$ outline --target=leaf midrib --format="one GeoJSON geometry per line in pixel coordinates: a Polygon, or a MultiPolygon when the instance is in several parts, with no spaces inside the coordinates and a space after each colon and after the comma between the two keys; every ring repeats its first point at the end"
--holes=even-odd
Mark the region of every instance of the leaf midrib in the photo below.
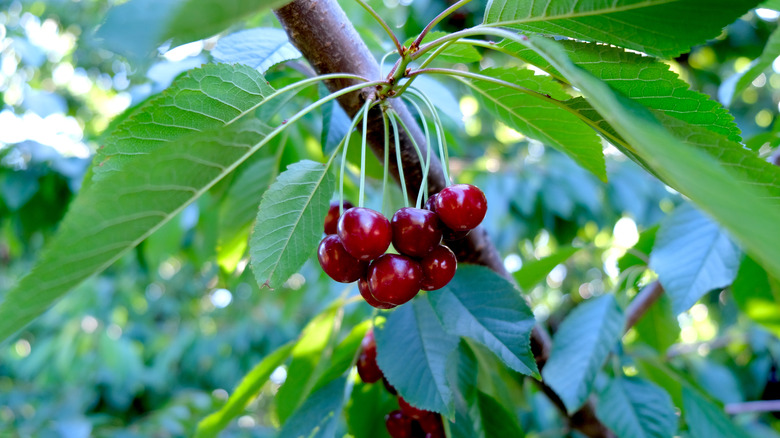
{"type": "MultiPolygon", "coordinates": [[[[608,9],[598,9],[592,11],[551,16],[543,15],[535,17],[528,17],[521,19],[517,19],[509,21],[500,21],[488,23],[482,23],[481,26],[492,27],[497,27],[522,24],[557,20],[570,19],[609,14],[662,5],[672,3],[679,2],[682,0],[663,0],[657,1],[649,0],[644,2],[608,9]]],[[[550,0],[548,7],[552,1],[550,0]]]]}

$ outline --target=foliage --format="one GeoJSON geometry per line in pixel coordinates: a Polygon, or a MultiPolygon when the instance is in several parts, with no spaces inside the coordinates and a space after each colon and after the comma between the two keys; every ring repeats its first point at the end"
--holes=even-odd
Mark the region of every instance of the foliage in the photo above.
{"type": "MultiPolygon", "coordinates": [[[[364,384],[353,371],[365,333],[375,330],[378,364],[387,380],[409,404],[443,414],[448,437],[546,436],[589,433],[578,420],[584,412],[619,436],[780,436],[780,422],[769,412],[741,412],[750,400],[778,400],[780,257],[780,169],[768,160],[778,155],[780,125],[774,126],[780,78],[772,64],[778,53],[778,2],[717,0],[634,1],[513,0],[461,3],[416,44],[417,35],[450,3],[437,0],[404,5],[371,2],[406,48],[399,54],[360,1],[340,4],[377,59],[392,51],[383,73],[397,60],[394,79],[333,75],[358,85],[334,94],[327,90],[269,11],[286,1],[89,1],[73,2],[12,2],[0,15],[0,338],[0,436],[385,436],[384,415],[398,406],[379,384],[364,384]],[[399,189],[383,185],[383,157],[364,157],[365,142],[336,99],[368,85],[386,100],[412,84],[433,101],[417,117],[435,151],[441,133],[453,180],[480,185],[490,205],[484,226],[511,276],[481,266],[461,264],[452,283],[390,311],[372,312],[352,285],[336,284],[323,275],[313,258],[329,200],[342,196],[385,213],[405,204],[399,189]],[[657,281],[665,291],[632,319],[657,281]],[[540,353],[537,336],[551,338],[549,351],[540,353]]],[[[332,56],[352,56],[350,48],[334,47],[332,56]]]]}

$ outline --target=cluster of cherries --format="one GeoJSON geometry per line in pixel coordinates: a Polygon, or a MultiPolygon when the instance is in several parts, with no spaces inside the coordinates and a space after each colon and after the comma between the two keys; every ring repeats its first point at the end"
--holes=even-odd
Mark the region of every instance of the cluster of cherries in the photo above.
{"type": "Polygon", "coordinates": [[[360,293],[369,304],[379,309],[388,309],[408,302],[422,289],[428,291],[440,289],[451,281],[457,268],[457,261],[453,251],[441,244],[442,236],[446,240],[455,240],[464,237],[482,222],[487,210],[487,203],[484,193],[474,185],[458,184],[446,188],[429,198],[423,209],[405,207],[398,210],[390,221],[377,211],[344,203],[344,213],[339,217],[339,203],[332,203],[324,222],[324,230],[327,235],[321,242],[318,249],[318,258],[323,271],[336,281],[346,283],[357,281],[360,293]],[[391,243],[399,254],[386,253],[391,243]]]}
{"type": "MultiPolygon", "coordinates": [[[[415,408],[406,402],[402,397],[398,396],[399,409],[391,412],[385,416],[385,424],[390,436],[394,438],[445,438],[441,415],[436,413],[415,408]]],[[[357,364],[357,369],[362,381],[366,383],[374,383],[382,380],[386,389],[393,395],[397,395],[397,391],[388,382],[379,368],[376,361],[376,346],[373,331],[369,331],[361,342],[361,351],[357,364]]]]}

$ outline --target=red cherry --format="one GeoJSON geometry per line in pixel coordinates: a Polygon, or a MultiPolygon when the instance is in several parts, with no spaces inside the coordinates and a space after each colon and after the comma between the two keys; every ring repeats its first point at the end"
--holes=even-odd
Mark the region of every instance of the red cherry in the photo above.
{"type": "Polygon", "coordinates": [[[444,438],[442,419],[440,415],[432,412],[426,411],[422,411],[426,413],[423,417],[417,420],[423,430],[426,434],[426,438],[428,437],[435,438],[444,438]]]}
{"type": "Polygon", "coordinates": [[[429,254],[423,258],[420,262],[423,272],[423,279],[421,285],[423,290],[430,291],[439,289],[445,286],[451,281],[455,274],[457,267],[457,259],[453,252],[446,246],[440,245],[429,254]]]}
{"type": "Polygon", "coordinates": [[[365,261],[373,260],[383,254],[389,246],[391,241],[391,227],[389,221],[380,213],[367,208],[357,207],[345,211],[337,223],[338,235],[347,251],[355,258],[365,261]]]}
{"type": "Polygon", "coordinates": [[[412,420],[401,412],[400,410],[395,410],[385,416],[385,424],[389,434],[393,438],[412,438],[412,420]]]}
{"type": "Polygon", "coordinates": [[[419,420],[425,417],[432,412],[428,411],[422,410],[410,405],[403,398],[399,396],[398,401],[401,411],[407,416],[412,419],[419,420]]]}
{"type": "Polygon", "coordinates": [[[389,303],[385,303],[378,300],[371,294],[367,279],[365,275],[358,280],[358,288],[361,295],[368,304],[376,308],[381,309],[390,309],[396,307],[395,305],[389,303]]]}
{"type": "Polygon", "coordinates": [[[386,390],[392,395],[397,395],[397,391],[389,382],[386,378],[387,377],[383,377],[383,384],[386,390]]]}
{"type": "Polygon", "coordinates": [[[369,330],[366,334],[361,342],[361,351],[357,363],[357,370],[363,382],[368,383],[375,383],[384,377],[382,371],[380,370],[376,361],[376,344],[373,331],[369,330]]]}
{"type": "MultiPolygon", "coordinates": [[[[442,236],[445,241],[454,241],[462,239],[466,237],[470,232],[470,230],[464,231],[454,231],[452,230],[442,223],[441,226],[442,232],[442,236]]],[[[424,208],[432,212],[436,212],[435,204],[438,193],[429,197],[426,202],[424,208]]]]}
{"type": "Polygon", "coordinates": [[[391,222],[392,232],[392,241],[393,245],[398,252],[411,257],[423,257],[436,247],[440,243],[442,235],[441,223],[436,213],[426,210],[406,207],[398,210],[394,215],[391,222]]]}
{"type": "Polygon", "coordinates": [[[318,248],[318,259],[324,272],[334,280],[338,282],[349,283],[356,281],[365,273],[368,265],[367,262],[363,262],[356,259],[348,253],[336,235],[329,235],[322,240],[318,248]]]}
{"type": "Polygon", "coordinates": [[[436,198],[435,203],[435,209],[441,220],[450,228],[455,231],[466,231],[475,228],[481,223],[485,216],[487,209],[487,201],[483,192],[478,188],[472,185],[464,184],[458,184],[446,188],[441,191],[436,198]]]}
{"type": "Polygon", "coordinates": [[[404,304],[413,298],[419,292],[423,274],[419,263],[406,256],[393,254],[384,254],[372,262],[369,268],[367,278],[371,294],[378,300],[396,305],[404,304]]]}
{"type": "MultiPolygon", "coordinates": [[[[337,225],[340,214],[339,204],[338,201],[331,201],[329,209],[324,221],[324,230],[325,234],[329,235],[337,233],[337,225]]],[[[344,201],[343,206],[344,211],[354,207],[349,201],[344,201]]]]}
{"type": "Polygon", "coordinates": [[[435,212],[435,201],[436,199],[438,194],[434,194],[429,197],[428,197],[424,206],[425,209],[431,211],[431,212],[435,212]]]}

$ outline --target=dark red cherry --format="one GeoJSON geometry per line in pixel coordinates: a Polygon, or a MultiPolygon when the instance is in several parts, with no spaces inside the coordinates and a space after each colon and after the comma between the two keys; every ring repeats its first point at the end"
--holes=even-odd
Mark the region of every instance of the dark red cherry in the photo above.
{"type": "Polygon", "coordinates": [[[445,226],[443,229],[443,239],[446,241],[455,241],[460,240],[468,236],[471,230],[461,231],[455,231],[445,226]]]}
{"type": "Polygon", "coordinates": [[[412,438],[412,420],[401,412],[400,410],[395,410],[385,416],[385,424],[389,434],[393,438],[412,438]]]}
{"type": "Polygon", "coordinates": [[[426,434],[426,438],[430,437],[433,438],[444,438],[444,433],[443,428],[442,419],[440,415],[433,412],[425,411],[423,412],[427,413],[421,418],[417,420],[419,423],[422,429],[426,434]]]}
{"type": "Polygon", "coordinates": [[[399,406],[402,412],[407,416],[415,420],[419,420],[425,417],[432,412],[423,410],[410,405],[403,398],[399,396],[398,399],[399,406]]]}
{"type": "Polygon", "coordinates": [[[413,298],[419,292],[423,274],[419,263],[406,256],[393,254],[384,254],[372,262],[369,268],[367,278],[371,294],[379,301],[398,305],[406,303],[413,298]]]}
{"type": "Polygon", "coordinates": [[[478,188],[472,185],[464,184],[458,184],[446,188],[439,192],[435,201],[435,210],[444,224],[454,231],[466,231],[475,228],[481,223],[485,216],[487,209],[487,201],[483,192],[478,188]]]}
{"type": "Polygon", "coordinates": [[[387,218],[378,212],[367,208],[357,207],[345,211],[338,221],[338,235],[347,251],[355,258],[366,261],[372,260],[385,253],[391,242],[391,227],[387,218]]]}
{"type": "Polygon", "coordinates": [[[424,206],[425,209],[430,211],[435,212],[435,201],[438,194],[434,194],[427,198],[425,205],[424,206]]]}
{"type": "Polygon", "coordinates": [[[338,282],[346,283],[350,283],[359,279],[366,271],[368,263],[363,261],[359,261],[348,253],[336,235],[329,235],[322,240],[318,248],[318,259],[324,272],[334,280],[338,282]]]}
{"type": "Polygon", "coordinates": [[[368,304],[376,308],[381,309],[390,309],[396,307],[395,305],[389,303],[385,303],[378,300],[371,294],[366,275],[363,275],[358,281],[358,288],[361,295],[368,304]]]}
{"type": "MultiPolygon", "coordinates": [[[[331,201],[329,209],[324,221],[324,232],[329,235],[337,233],[337,228],[338,220],[340,216],[340,212],[339,205],[338,201],[331,201]]],[[[349,201],[344,201],[343,206],[344,211],[354,207],[349,201]]]]}
{"type": "Polygon", "coordinates": [[[420,264],[423,271],[423,279],[421,285],[422,289],[428,291],[436,290],[445,286],[451,281],[455,274],[457,267],[457,259],[453,252],[446,246],[440,245],[421,260],[420,264]]]}
{"type": "Polygon", "coordinates": [[[384,377],[382,372],[378,366],[376,360],[376,345],[373,333],[373,331],[366,332],[366,334],[361,343],[361,351],[357,363],[357,371],[362,381],[366,383],[374,383],[380,380],[384,377]]]}
{"type": "Polygon", "coordinates": [[[393,245],[398,252],[411,257],[423,257],[439,245],[442,237],[442,225],[436,213],[428,210],[406,207],[398,210],[394,215],[391,221],[392,235],[392,241],[393,245]]]}
{"type": "Polygon", "coordinates": [[[383,378],[383,384],[386,390],[392,395],[397,395],[397,391],[389,382],[384,376],[383,378]]]}

